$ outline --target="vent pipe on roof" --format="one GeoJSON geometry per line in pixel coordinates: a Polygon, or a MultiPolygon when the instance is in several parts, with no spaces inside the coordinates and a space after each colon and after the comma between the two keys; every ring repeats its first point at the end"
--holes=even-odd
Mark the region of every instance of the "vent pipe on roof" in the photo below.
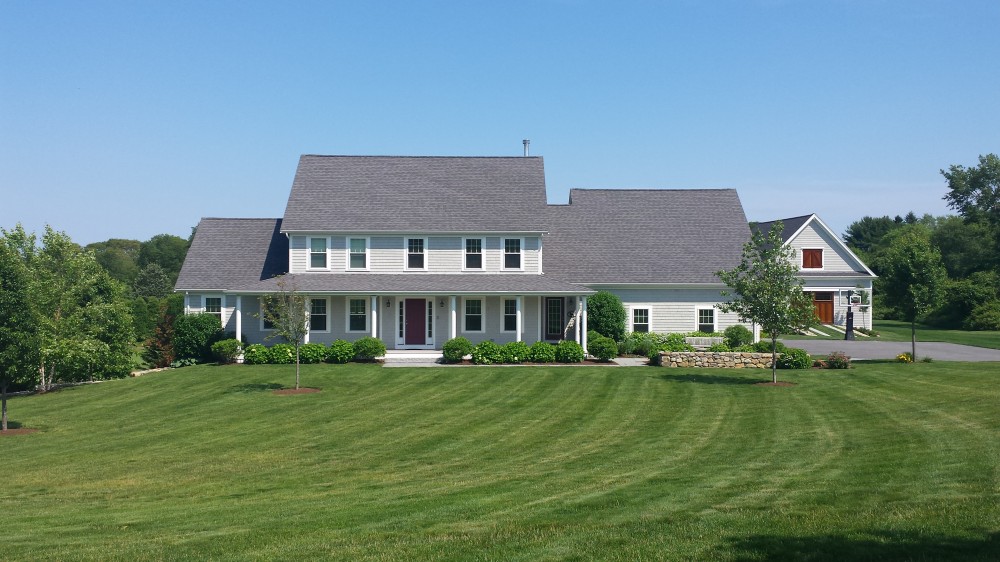
{"type": "Polygon", "coordinates": [[[522,140],[523,146],[523,156],[526,157],[529,155],[529,150],[530,140],[528,139],[524,139],[522,140]]]}

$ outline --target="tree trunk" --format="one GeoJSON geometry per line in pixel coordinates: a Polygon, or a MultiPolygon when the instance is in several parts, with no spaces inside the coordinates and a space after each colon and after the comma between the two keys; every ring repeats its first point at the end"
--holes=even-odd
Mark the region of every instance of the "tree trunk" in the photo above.
{"type": "Polygon", "coordinates": [[[2,414],[0,414],[0,431],[7,431],[8,427],[7,398],[7,381],[4,379],[0,381],[0,392],[2,404],[2,414]]]}
{"type": "Polygon", "coordinates": [[[915,319],[911,323],[911,357],[914,362],[917,360],[915,344],[916,343],[915,330],[915,319]]]}
{"type": "Polygon", "coordinates": [[[299,351],[299,347],[297,344],[295,348],[296,352],[296,368],[295,385],[295,389],[299,389],[300,383],[300,377],[299,370],[300,362],[299,351]]]}
{"type": "Polygon", "coordinates": [[[773,334],[772,339],[772,383],[775,384],[777,383],[776,374],[776,348],[777,336],[773,334]]]}

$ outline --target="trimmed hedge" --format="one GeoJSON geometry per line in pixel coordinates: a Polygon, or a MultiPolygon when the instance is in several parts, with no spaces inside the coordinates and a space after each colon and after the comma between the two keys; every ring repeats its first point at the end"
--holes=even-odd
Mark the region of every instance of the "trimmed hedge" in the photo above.
{"type": "Polygon", "coordinates": [[[583,349],[577,342],[569,340],[563,340],[556,346],[555,355],[556,361],[563,363],[578,363],[583,361],[585,357],[583,349]]]}
{"type": "Polygon", "coordinates": [[[510,364],[518,364],[527,361],[530,353],[530,348],[524,341],[517,341],[504,344],[501,349],[501,359],[503,363],[510,364]]]}
{"type": "Polygon", "coordinates": [[[338,339],[330,344],[327,354],[326,360],[331,363],[341,364],[345,364],[354,359],[356,352],[352,343],[342,339],[338,339]]]}
{"type": "Polygon", "coordinates": [[[777,369],[804,369],[809,368],[812,364],[812,360],[810,356],[805,350],[797,348],[788,348],[777,358],[776,365],[777,369]]]}
{"type": "Polygon", "coordinates": [[[270,354],[268,348],[261,344],[250,344],[244,351],[244,363],[252,365],[265,364],[269,362],[270,354]]]}
{"type": "Polygon", "coordinates": [[[535,363],[550,363],[555,362],[556,356],[556,347],[553,345],[544,341],[538,341],[530,346],[528,357],[528,360],[535,363]]]}
{"type": "Polygon", "coordinates": [[[442,349],[444,362],[449,363],[457,363],[462,361],[466,355],[470,355],[473,349],[473,345],[467,338],[461,337],[457,337],[449,340],[444,343],[442,349]]]}
{"type": "Polygon", "coordinates": [[[607,362],[616,357],[618,353],[618,347],[615,341],[610,338],[601,337],[589,342],[588,343],[588,352],[599,360],[607,362]]]}
{"type": "Polygon", "coordinates": [[[308,343],[300,346],[299,353],[300,363],[309,364],[320,363],[326,359],[328,352],[327,347],[322,344],[316,343],[308,343]]]}
{"type": "Polygon", "coordinates": [[[279,343],[268,349],[268,363],[275,364],[291,364],[295,363],[295,349],[293,345],[286,343],[279,343]]]}
{"type": "Polygon", "coordinates": [[[753,345],[753,335],[752,331],[742,325],[734,325],[725,329],[723,333],[725,344],[734,349],[746,345],[753,345]]]}
{"type": "Polygon", "coordinates": [[[238,340],[233,338],[219,341],[210,346],[213,354],[219,362],[224,364],[235,363],[242,350],[242,343],[238,340]]]}
{"type": "Polygon", "coordinates": [[[473,348],[471,353],[473,363],[483,365],[495,364],[502,362],[502,350],[499,345],[491,341],[482,341],[473,348]]]}
{"type": "Polygon", "coordinates": [[[211,314],[180,315],[174,322],[174,334],[173,345],[175,357],[179,359],[191,358],[203,361],[210,361],[213,357],[211,346],[215,343],[225,338],[218,316],[211,314]]]}
{"type": "Polygon", "coordinates": [[[375,360],[377,357],[384,356],[386,352],[385,344],[379,339],[370,336],[366,336],[356,341],[353,345],[355,353],[355,358],[360,361],[370,362],[375,360]]]}

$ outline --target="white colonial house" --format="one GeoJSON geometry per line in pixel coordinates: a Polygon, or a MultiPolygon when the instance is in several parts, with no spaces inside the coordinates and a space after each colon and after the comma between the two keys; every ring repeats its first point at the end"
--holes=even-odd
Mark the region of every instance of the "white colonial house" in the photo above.
{"type": "MultiPolygon", "coordinates": [[[[309,297],[309,341],[322,343],[371,335],[384,341],[388,349],[438,349],[455,336],[496,343],[576,340],[586,348],[586,298],[601,289],[617,294],[628,309],[628,330],[664,332],[719,331],[741,322],[735,315],[718,311],[722,286],[714,272],[735,266],[751,232],[736,191],[729,189],[691,190],[572,190],[567,204],[548,205],[541,157],[412,157],[302,155],[282,219],[202,218],[175,287],[185,295],[185,312],[217,314],[225,329],[252,343],[263,343],[271,328],[259,317],[259,296],[277,291],[279,280],[309,297]]],[[[822,273],[845,282],[830,291],[853,286],[854,278],[841,277],[842,250],[833,236],[822,273]]],[[[817,219],[808,221],[808,232],[828,232],[817,219]]],[[[816,291],[832,286],[824,280],[816,291]]]]}

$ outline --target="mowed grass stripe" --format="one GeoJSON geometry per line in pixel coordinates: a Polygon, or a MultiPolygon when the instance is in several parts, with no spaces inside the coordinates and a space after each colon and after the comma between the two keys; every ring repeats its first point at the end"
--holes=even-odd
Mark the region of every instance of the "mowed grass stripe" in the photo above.
{"type": "Polygon", "coordinates": [[[904,559],[989,559],[1000,527],[997,517],[1000,413],[996,412],[996,368],[938,363],[930,365],[869,364],[847,372],[782,372],[796,387],[772,388],[749,385],[767,377],[755,372],[606,368],[381,369],[376,366],[303,366],[303,385],[323,388],[323,393],[276,397],[269,389],[292,382],[292,366],[197,367],[13,400],[14,419],[45,431],[0,441],[11,475],[0,495],[0,509],[11,515],[0,548],[1,559],[437,559],[523,560],[692,558],[725,560],[774,559],[812,552],[811,559],[875,558],[904,559]]]}

